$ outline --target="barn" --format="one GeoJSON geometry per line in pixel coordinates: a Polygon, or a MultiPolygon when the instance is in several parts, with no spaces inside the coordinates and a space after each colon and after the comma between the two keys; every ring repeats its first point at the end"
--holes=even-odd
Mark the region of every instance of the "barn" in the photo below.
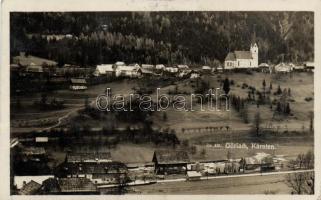
{"type": "Polygon", "coordinates": [[[178,174],[182,173],[186,174],[187,170],[187,164],[190,162],[188,154],[186,151],[170,150],[158,150],[156,151],[155,151],[153,156],[153,160],[152,160],[155,166],[155,173],[158,174],[178,174]]]}

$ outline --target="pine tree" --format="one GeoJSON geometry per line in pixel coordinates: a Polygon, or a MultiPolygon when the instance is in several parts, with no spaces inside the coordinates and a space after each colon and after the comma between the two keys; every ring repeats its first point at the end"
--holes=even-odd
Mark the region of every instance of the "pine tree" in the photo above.
{"type": "Polygon", "coordinates": [[[230,83],[227,77],[224,81],[223,85],[223,89],[226,95],[229,93],[230,89],[230,83]]]}

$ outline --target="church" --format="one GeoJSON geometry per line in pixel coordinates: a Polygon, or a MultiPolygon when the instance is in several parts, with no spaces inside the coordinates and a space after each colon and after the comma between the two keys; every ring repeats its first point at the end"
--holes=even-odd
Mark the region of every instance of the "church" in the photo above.
{"type": "Polygon", "coordinates": [[[236,51],[228,53],[228,54],[225,59],[224,65],[225,69],[236,69],[253,68],[257,68],[258,66],[258,47],[256,43],[250,45],[250,51],[236,51]]]}

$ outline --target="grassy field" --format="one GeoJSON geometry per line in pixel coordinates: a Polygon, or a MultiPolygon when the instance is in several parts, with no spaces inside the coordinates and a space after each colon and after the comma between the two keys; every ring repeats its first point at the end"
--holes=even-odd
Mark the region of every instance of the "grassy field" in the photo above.
{"type": "Polygon", "coordinates": [[[278,194],[290,194],[291,192],[290,188],[285,184],[283,175],[270,175],[272,176],[248,177],[229,178],[198,181],[191,182],[187,181],[181,182],[176,182],[158,183],[150,185],[142,186],[138,186],[132,187],[137,193],[144,194],[176,194],[190,194],[194,195],[201,194],[264,194],[267,192],[278,194]]]}

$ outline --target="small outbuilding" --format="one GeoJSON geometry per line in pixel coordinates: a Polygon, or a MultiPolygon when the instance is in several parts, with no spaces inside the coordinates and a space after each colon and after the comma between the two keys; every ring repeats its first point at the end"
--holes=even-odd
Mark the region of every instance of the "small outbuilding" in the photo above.
{"type": "Polygon", "coordinates": [[[71,78],[71,82],[70,89],[73,90],[86,90],[87,88],[87,83],[85,78],[71,78]]]}

